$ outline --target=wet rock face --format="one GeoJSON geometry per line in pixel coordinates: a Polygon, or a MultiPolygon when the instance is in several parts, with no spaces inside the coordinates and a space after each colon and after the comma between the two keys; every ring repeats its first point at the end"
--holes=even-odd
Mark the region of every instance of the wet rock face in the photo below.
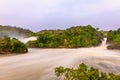
{"type": "Polygon", "coordinates": [[[10,54],[10,52],[6,51],[0,50],[0,54],[10,54]]]}
{"type": "Polygon", "coordinates": [[[107,49],[120,49],[120,45],[114,44],[107,46],[107,49]]]}

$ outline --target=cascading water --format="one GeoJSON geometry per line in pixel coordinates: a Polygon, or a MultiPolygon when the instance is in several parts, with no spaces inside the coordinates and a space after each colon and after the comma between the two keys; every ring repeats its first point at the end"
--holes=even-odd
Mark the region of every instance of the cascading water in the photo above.
{"type": "Polygon", "coordinates": [[[106,45],[107,38],[104,38],[102,41],[101,45],[93,48],[97,49],[95,48],[100,49],[106,49],[107,47],[107,43],[106,45]]]}
{"type": "Polygon", "coordinates": [[[18,39],[24,43],[27,43],[29,41],[37,40],[37,37],[30,37],[28,38],[20,38],[18,39]]]}
{"type": "Polygon", "coordinates": [[[106,44],[107,38],[104,38],[102,42],[101,47],[106,47],[107,45],[106,44]]]}

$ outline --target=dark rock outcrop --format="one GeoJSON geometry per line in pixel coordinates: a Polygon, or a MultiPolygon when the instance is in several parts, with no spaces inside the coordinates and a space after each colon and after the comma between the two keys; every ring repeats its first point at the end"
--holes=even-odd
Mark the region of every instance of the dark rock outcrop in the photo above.
{"type": "Polygon", "coordinates": [[[6,51],[0,50],[0,54],[10,54],[10,52],[6,51]]]}
{"type": "Polygon", "coordinates": [[[120,51],[120,45],[114,44],[110,44],[112,45],[107,46],[107,49],[119,49],[120,51]]]}

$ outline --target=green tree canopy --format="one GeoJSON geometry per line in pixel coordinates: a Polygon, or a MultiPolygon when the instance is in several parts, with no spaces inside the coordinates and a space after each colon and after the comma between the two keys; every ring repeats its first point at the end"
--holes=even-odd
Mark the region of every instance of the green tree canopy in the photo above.
{"type": "Polygon", "coordinates": [[[15,38],[10,39],[10,37],[6,36],[4,37],[0,40],[0,51],[4,51],[14,53],[24,53],[28,52],[27,46],[23,43],[17,39],[15,38]]]}
{"type": "MultiPolygon", "coordinates": [[[[54,34],[53,30],[54,31],[53,29],[52,32],[48,31],[43,32],[39,33],[38,37],[35,43],[36,43],[36,47],[45,48],[62,48],[60,47],[65,48],[74,48],[83,47],[87,47],[96,46],[100,44],[103,37],[101,33],[102,32],[97,31],[97,29],[93,28],[93,27],[89,25],[87,26],[77,26],[69,28],[65,30],[58,31],[58,34],[56,30],[54,34]]],[[[31,44],[30,41],[29,44],[31,44]]]]}
{"type": "Polygon", "coordinates": [[[118,29],[113,31],[111,30],[109,31],[107,35],[107,42],[112,43],[114,43],[120,45],[120,29],[118,29]]]}

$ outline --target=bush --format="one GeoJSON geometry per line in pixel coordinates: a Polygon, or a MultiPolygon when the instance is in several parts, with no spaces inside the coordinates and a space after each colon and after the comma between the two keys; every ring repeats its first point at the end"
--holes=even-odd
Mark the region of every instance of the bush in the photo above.
{"type": "Polygon", "coordinates": [[[111,49],[120,49],[120,29],[118,29],[113,31],[111,30],[109,31],[107,35],[107,43],[110,43],[110,45],[106,48],[111,49]]]}
{"type": "Polygon", "coordinates": [[[6,36],[0,40],[0,51],[2,51],[14,53],[24,53],[28,52],[27,46],[23,43],[17,39],[15,38],[10,39],[10,37],[6,36]]]}
{"type": "Polygon", "coordinates": [[[63,80],[120,80],[120,75],[118,75],[111,73],[107,73],[109,74],[101,72],[97,69],[92,67],[90,68],[89,68],[83,63],[82,63],[76,68],[67,68],[61,67],[63,66],[57,67],[55,68],[55,72],[56,76],[62,79],[63,80]]]}
{"type": "Polygon", "coordinates": [[[111,43],[118,44],[120,45],[120,29],[116,30],[113,30],[115,31],[110,30],[107,35],[107,42],[111,43]]]}

